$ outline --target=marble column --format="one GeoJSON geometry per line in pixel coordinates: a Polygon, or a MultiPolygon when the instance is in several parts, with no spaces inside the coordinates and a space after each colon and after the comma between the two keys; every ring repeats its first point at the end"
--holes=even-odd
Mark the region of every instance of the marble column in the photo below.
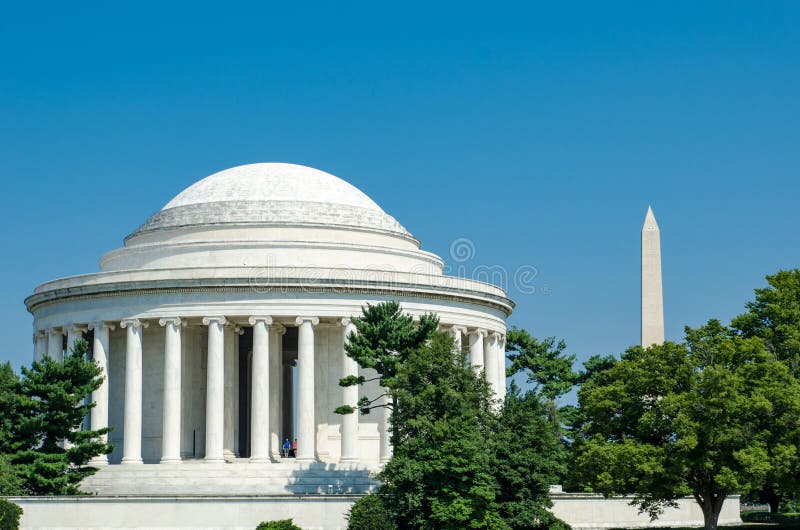
{"type": "Polygon", "coordinates": [[[286,330],[284,326],[275,323],[269,330],[269,392],[268,397],[270,442],[269,446],[272,458],[276,460],[281,457],[282,435],[281,399],[282,395],[282,337],[286,330]]]}
{"type": "Polygon", "coordinates": [[[237,454],[236,431],[237,417],[236,412],[237,394],[236,396],[238,374],[236,370],[235,354],[237,349],[236,344],[241,330],[238,326],[228,325],[223,329],[224,339],[224,406],[223,417],[224,421],[223,450],[224,459],[229,460],[235,458],[237,454]]]}
{"type": "Polygon", "coordinates": [[[497,333],[489,333],[484,339],[485,374],[485,377],[490,386],[491,390],[495,397],[498,395],[498,385],[497,370],[498,366],[497,361],[497,333]]]}
{"type": "MultiPolygon", "coordinates": [[[[358,385],[342,387],[342,403],[357,408],[352,414],[341,415],[341,450],[340,463],[357,463],[359,459],[359,411],[357,407],[358,395],[358,385]]],[[[357,333],[355,325],[348,318],[343,318],[340,323],[343,327],[342,369],[342,377],[358,376],[358,363],[347,355],[344,348],[348,341],[351,334],[357,333]]]]}
{"type": "Polygon", "coordinates": [[[466,328],[459,326],[454,326],[450,327],[450,332],[454,340],[454,347],[457,351],[461,351],[463,347],[462,334],[466,333],[466,328]]]}
{"type": "Polygon", "coordinates": [[[47,354],[47,346],[48,342],[47,333],[43,330],[39,330],[34,333],[34,361],[41,361],[47,354]]]}
{"type": "Polygon", "coordinates": [[[53,359],[60,362],[63,361],[63,332],[61,328],[50,328],[47,332],[48,336],[47,355],[53,359]]]}
{"type": "Polygon", "coordinates": [[[296,462],[312,462],[316,460],[316,431],[314,410],[315,406],[314,394],[315,390],[314,371],[315,354],[314,347],[314,326],[319,325],[319,319],[315,317],[296,317],[296,323],[299,327],[298,334],[298,376],[297,409],[297,427],[298,449],[296,457],[296,462]]]}
{"type": "Polygon", "coordinates": [[[124,432],[123,437],[123,451],[122,464],[142,464],[141,452],[142,432],[142,329],[148,325],[137,319],[127,319],[121,321],[120,326],[127,330],[125,370],[124,432]]]}
{"type": "Polygon", "coordinates": [[[268,316],[249,317],[249,322],[253,329],[252,385],[250,427],[250,462],[257,463],[270,462],[270,412],[269,408],[270,392],[270,347],[269,327],[272,323],[272,318],[268,316]]]}
{"type": "Polygon", "coordinates": [[[487,334],[485,330],[481,329],[477,329],[469,332],[470,356],[470,365],[478,371],[484,370],[484,339],[487,334]]]}
{"type": "MultiPolygon", "coordinates": [[[[109,332],[114,326],[101,322],[91,323],[90,328],[94,330],[92,352],[93,360],[101,369],[101,375],[103,379],[100,385],[92,394],[93,407],[90,413],[90,429],[94,431],[108,427],[108,397],[109,393],[108,378],[109,332]]],[[[94,466],[107,465],[108,461],[107,455],[101,454],[90,459],[89,464],[94,466]]],[[[100,438],[103,444],[107,442],[107,434],[103,434],[100,438]]]]}
{"type": "Polygon", "coordinates": [[[87,329],[86,326],[75,325],[67,326],[67,345],[65,353],[71,353],[75,345],[76,341],[83,339],[84,333],[87,329]]]}
{"type": "Polygon", "coordinates": [[[159,324],[165,327],[164,378],[163,411],[162,444],[161,463],[181,463],[180,450],[182,374],[182,354],[181,319],[177,317],[159,319],[159,324]]]}
{"type": "Polygon", "coordinates": [[[205,463],[224,463],[223,445],[224,444],[224,326],[227,322],[226,317],[205,317],[202,321],[208,328],[206,405],[205,446],[205,463]]]}

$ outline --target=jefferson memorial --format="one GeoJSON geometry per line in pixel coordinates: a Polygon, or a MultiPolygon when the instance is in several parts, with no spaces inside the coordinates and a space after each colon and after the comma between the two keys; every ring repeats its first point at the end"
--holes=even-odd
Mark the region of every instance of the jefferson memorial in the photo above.
{"type": "MultiPolygon", "coordinates": [[[[374,486],[368,475],[391,455],[386,419],[382,414],[340,416],[332,411],[342,404],[356,405],[360,389],[339,387],[339,378],[359,373],[358,365],[344,354],[344,340],[355,327],[349,322],[366,304],[396,299],[414,317],[432,311],[468,352],[473,365],[482,368],[498,396],[505,395],[505,321],[514,306],[501,288],[481,282],[443,275],[444,260],[420,248],[420,242],[365,194],[340,178],[314,168],[284,163],[259,163],[230,168],[207,177],[183,190],[100,260],[100,272],[55,280],[38,286],[25,303],[34,318],[34,356],[61,358],[78,337],[88,340],[93,357],[108,376],[93,398],[90,428],[113,427],[109,436],[115,452],[91,462],[104,468],[84,482],[83,488],[99,495],[205,494],[362,493],[374,486]],[[284,438],[298,439],[296,459],[281,459],[280,448],[284,438]]],[[[366,387],[362,391],[375,396],[378,389],[366,387]]]]}

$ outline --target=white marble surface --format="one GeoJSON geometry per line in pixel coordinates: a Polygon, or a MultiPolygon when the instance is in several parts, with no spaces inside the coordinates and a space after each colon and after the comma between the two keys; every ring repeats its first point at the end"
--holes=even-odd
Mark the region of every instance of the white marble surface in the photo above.
{"type": "MultiPolygon", "coordinates": [[[[206,529],[231,530],[252,530],[260,521],[292,518],[297,525],[306,530],[342,530],[347,527],[346,514],[352,504],[358,497],[349,495],[198,495],[159,495],[10,498],[24,508],[21,530],[97,530],[101,529],[130,530],[142,528],[172,530],[206,529]]],[[[703,526],[702,511],[693,499],[686,498],[679,501],[679,508],[667,510],[660,519],[653,521],[629,504],[630,497],[605,499],[596,495],[552,494],[554,507],[550,510],[571,525],[574,530],[585,530],[621,527],[636,528],[653,528],[667,526],[703,526]]],[[[727,498],[720,519],[720,525],[741,524],[739,513],[739,496],[727,498]]],[[[321,475],[309,481],[325,482],[321,475]]]]}
{"type": "Polygon", "coordinates": [[[641,343],[644,347],[664,343],[664,326],[660,231],[652,210],[649,206],[641,234],[641,343]]]}
{"type": "Polygon", "coordinates": [[[200,180],[183,191],[164,206],[164,210],[185,205],[215,202],[236,201],[270,201],[311,202],[347,205],[382,212],[381,208],[364,193],[344,180],[321,170],[301,165],[286,163],[255,163],[225,169],[200,180]]]}

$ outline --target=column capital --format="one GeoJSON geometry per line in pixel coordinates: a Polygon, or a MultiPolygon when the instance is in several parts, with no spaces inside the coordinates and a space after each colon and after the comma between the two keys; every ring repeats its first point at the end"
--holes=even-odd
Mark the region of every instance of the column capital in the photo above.
{"type": "Polygon", "coordinates": [[[51,327],[46,330],[47,334],[50,335],[61,335],[65,334],[65,329],[59,326],[55,326],[57,327],[51,327]]]}
{"type": "Polygon", "coordinates": [[[84,324],[80,324],[72,323],[64,327],[68,331],[85,333],[88,332],[88,325],[84,324]]]}
{"type": "Polygon", "coordinates": [[[130,318],[121,320],[120,325],[121,328],[125,328],[129,327],[136,328],[138,327],[145,328],[149,326],[150,323],[144,322],[137,318],[130,318]]]}
{"type": "Polygon", "coordinates": [[[248,322],[252,327],[258,322],[263,321],[267,327],[273,325],[273,320],[271,316],[251,316],[248,318],[248,322]]]}
{"type": "Polygon", "coordinates": [[[337,323],[343,327],[347,327],[348,325],[352,324],[352,319],[348,317],[345,317],[340,319],[337,323]]]}
{"type": "Polygon", "coordinates": [[[467,334],[468,332],[467,328],[466,326],[456,325],[455,324],[450,327],[450,331],[455,334],[461,332],[459,333],[467,334]]]}
{"type": "Polygon", "coordinates": [[[88,324],[88,330],[97,330],[105,328],[105,329],[112,330],[116,329],[115,325],[102,321],[95,321],[97,322],[92,322],[88,324]]]}
{"type": "Polygon", "coordinates": [[[35,330],[33,334],[34,340],[41,339],[39,338],[44,338],[47,336],[47,332],[44,330],[35,330]]]}
{"type": "Polygon", "coordinates": [[[165,318],[160,318],[158,322],[160,326],[165,326],[169,324],[179,328],[181,325],[186,326],[186,323],[182,321],[180,317],[163,317],[165,318]]]}
{"type": "Polygon", "coordinates": [[[278,335],[282,335],[286,333],[286,327],[283,325],[279,323],[275,323],[270,326],[271,330],[278,335]]]}
{"type": "Polygon", "coordinates": [[[481,337],[485,338],[487,335],[487,330],[482,328],[475,328],[471,330],[470,329],[469,334],[470,336],[481,337]]]}
{"type": "Polygon", "coordinates": [[[202,321],[203,325],[209,326],[212,323],[216,323],[222,326],[226,325],[228,321],[225,316],[212,316],[210,317],[203,317],[202,321]]]}
{"type": "Polygon", "coordinates": [[[312,326],[315,326],[319,324],[319,318],[317,317],[305,316],[298,316],[295,321],[298,326],[302,324],[304,322],[310,322],[312,326]]]}

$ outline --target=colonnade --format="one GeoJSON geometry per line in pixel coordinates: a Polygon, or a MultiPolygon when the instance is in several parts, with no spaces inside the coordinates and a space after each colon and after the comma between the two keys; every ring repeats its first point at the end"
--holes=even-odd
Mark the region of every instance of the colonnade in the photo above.
{"type": "MultiPolygon", "coordinates": [[[[279,415],[279,399],[275,395],[271,400],[270,371],[280,369],[277,343],[286,328],[265,314],[247,318],[253,332],[250,437],[250,463],[271,462],[270,450],[277,453],[280,448],[270,447],[270,432],[279,415]]],[[[82,325],[71,325],[34,333],[34,356],[38,360],[47,355],[57,360],[63,360],[65,334],[68,349],[89,330],[93,331],[92,356],[101,368],[104,381],[92,396],[95,406],[91,409],[90,424],[93,431],[109,426],[109,394],[108,381],[109,335],[117,324],[101,321],[82,325]]],[[[225,382],[224,327],[231,324],[225,316],[206,316],[201,321],[208,331],[205,426],[205,463],[224,463],[225,382]]],[[[122,464],[142,464],[142,332],[151,322],[136,318],[122,319],[117,325],[126,330],[125,353],[125,374],[122,464]]],[[[157,319],[158,325],[164,328],[163,413],[161,463],[180,463],[181,407],[181,334],[186,319],[174,316],[157,319]]],[[[316,316],[298,316],[293,323],[298,327],[297,369],[298,381],[296,409],[297,417],[297,437],[301,440],[296,457],[296,462],[307,463],[316,461],[315,390],[315,327],[321,322],[316,316]]],[[[463,348],[463,336],[468,339],[470,366],[484,373],[496,397],[501,400],[505,397],[505,337],[501,333],[455,325],[448,326],[457,348],[463,348]]],[[[340,463],[359,463],[359,416],[357,412],[341,416],[341,444],[340,463]]],[[[336,321],[343,329],[341,377],[358,376],[358,364],[344,353],[344,342],[357,329],[348,317],[336,321]]],[[[380,461],[385,462],[392,456],[388,431],[385,427],[380,434],[380,461]]],[[[358,386],[342,387],[342,403],[357,407],[358,386]]],[[[109,463],[105,454],[91,459],[91,465],[103,465],[109,463]]],[[[383,409],[383,426],[388,425],[389,407],[383,409]]]]}

